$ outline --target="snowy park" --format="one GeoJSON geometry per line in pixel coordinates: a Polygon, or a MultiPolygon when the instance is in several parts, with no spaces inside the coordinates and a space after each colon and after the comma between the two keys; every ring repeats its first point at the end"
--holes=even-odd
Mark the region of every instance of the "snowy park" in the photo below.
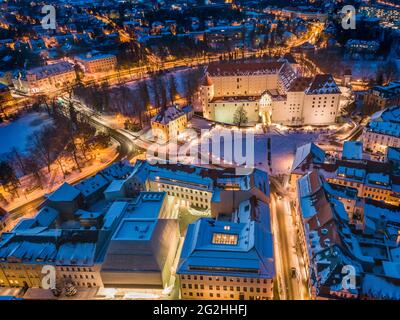
{"type": "MultiPolygon", "coordinates": [[[[194,139],[187,144],[181,147],[186,151],[190,151],[192,155],[196,154],[197,149],[203,156],[208,153],[209,157],[208,164],[212,166],[228,166],[237,167],[238,165],[248,167],[256,167],[268,171],[272,174],[282,174],[290,172],[296,149],[300,146],[317,140],[319,136],[319,132],[296,131],[298,132],[285,132],[270,128],[267,132],[255,129],[240,130],[218,129],[216,128],[203,135],[201,139],[194,139]]],[[[188,162],[193,163],[197,157],[188,157],[188,162]]],[[[180,162],[185,162],[181,158],[180,162]]],[[[182,155],[187,152],[181,152],[182,155]]],[[[206,166],[206,163],[201,164],[206,166]]]]}
{"type": "Polygon", "coordinates": [[[29,113],[10,123],[4,123],[0,125],[0,158],[5,156],[7,153],[11,152],[13,148],[16,148],[19,152],[24,153],[26,149],[29,138],[34,132],[39,130],[45,126],[51,124],[52,120],[48,116],[46,113],[33,112],[29,113]]]}

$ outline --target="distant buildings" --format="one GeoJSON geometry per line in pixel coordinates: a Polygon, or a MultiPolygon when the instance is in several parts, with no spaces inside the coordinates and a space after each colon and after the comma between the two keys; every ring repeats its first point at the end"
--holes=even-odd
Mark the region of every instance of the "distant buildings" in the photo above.
{"type": "Polygon", "coordinates": [[[232,46],[236,46],[240,47],[243,43],[244,39],[246,35],[246,28],[241,25],[234,26],[230,25],[224,25],[218,26],[208,28],[205,32],[205,38],[208,45],[214,49],[222,49],[226,43],[230,42],[232,46]]]}
{"type": "Polygon", "coordinates": [[[162,108],[160,112],[156,116],[151,119],[151,125],[153,137],[162,141],[167,141],[171,139],[177,138],[179,134],[183,132],[186,128],[188,120],[185,112],[179,109],[175,106],[171,106],[167,108],[162,108]]]}
{"type": "Polygon", "coordinates": [[[87,73],[91,73],[110,72],[114,71],[117,63],[117,59],[115,55],[109,54],[95,54],[93,55],[89,53],[88,54],[84,54],[76,56],[75,59],[79,64],[83,66],[83,70],[87,73]]]}
{"type": "Polygon", "coordinates": [[[275,275],[275,268],[272,232],[268,204],[252,199],[243,201],[232,215],[226,218],[214,220],[203,217],[193,224],[189,225],[180,259],[179,267],[177,271],[181,285],[181,295],[183,299],[252,300],[264,300],[273,298],[273,287],[275,275]]]}
{"type": "Polygon", "coordinates": [[[351,39],[347,41],[345,46],[347,50],[351,53],[360,53],[373,54],[377,52],[378,51],[380,47],[380,43],[378,41],[372,40],[371,41],[354,39],[351,39]]]}
{"type": "Polygon", "coordinates": [[[64,61],[28,70],[22,74],[20,73],[17,78],[13,78],[13,83],[16,90],[26,93],[37,93],[50,92],[63,87],[63,86],[75,84],[74,83],[76,79],[76,74],[73,65],[67,62],[64,61]]]}
{"type": "Polygon", "coordinates": [[[226,123],[234,123],[235,114],[241,107],[247,115],[248,123],[277,123],[287,125],[324,125],[334,123],[338,114],[340,91],[331,75],[318,75],[309,78],[299,76],[297,62],[285,60],[281,61],[241,63],[231,62],[209,64],[204,82],[201,88],[201,100],[205,117],[211,120],[226,123]]]}
{"type": "Polygon", "coordinates": [[[305,20],[325,22],[328,18],[328,13],[321,12],[321,11],[311,6],[305,6],[301,7],[292,7],[278,8],[274,8],[268,7],[263,11],[269,13],[282,17],[292,19],[299,18],[305,20]]]}
{"type": "MultiPolygon", "coordinates": [[[[400,7],[396,8],[391,8],[387,6],[383,5],[362,5],[360,8],[359,13],[369,18],[375,18],[380,20],[380,24],[384,27],[387,27],[395,29],[399,29],[400,27],[399,23],[400,19],[400,7]]],[[[385,5],[384,1],[377,1],[380,2],[385,5]]],[[[388,1],[385,2],[388,4],[388,1]]]]}

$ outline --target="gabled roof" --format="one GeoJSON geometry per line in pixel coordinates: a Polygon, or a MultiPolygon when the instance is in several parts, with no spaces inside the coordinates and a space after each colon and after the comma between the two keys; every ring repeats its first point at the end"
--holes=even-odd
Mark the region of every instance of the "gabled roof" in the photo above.
{"type": "Polygon", "coordinates": [[[72,201],[78,197],[81,193],[81,191],[76,188],[65,182],[60,187],[47,197],[50,201],[57,202],[63,202],[72,201]]]}
{"type": "Polygon", "coordinates": [[[325,151],[324,151],[316,145],[313,143],[308,143],[297,148],[295,157],[293,163],[292,167],[292,171],[296,169],[309,157],[311,157],[312,161],[315,163],[323,163],[325,159],[325,151]]]}
{"type": "Polygon", "coordinates": [[[306,94],[337,94],[341,93],[341,92],[331,74],[319,74],[315,75],[309,87],[306,91],[306,94]]]}
{"type": "Polygon", "coordinates": [[[35,75],[37,79],[42,79],[58,74],[62,74],[68,72],[70,72],[74,70],[73,65],[68,62],[64,61],[62,61],[57,63],[31,69],[27,71],[28,76],[29,75],[35,75]]]}
{"type": "Polygon", "coordinates": [[[89,196],[103,188],[110,182],[100,174],[96,174],[98,175],[93,176],[82,181],[74,186],[76,189],[80,190],[85,197],[89,196]]]}
{"type": "Polygon", "coordinates": [[[177,108],[176,106],[171,106],[166,109],[162,109],[153,119],[152,117],[152,121],[155,122],[162,124],[168,124],[169,122],[181,117],[185,115],[185,113],[177,108]]]}
{"type": "Polygon", "coordinates": [[[300,77],[295,79],[294,79],[290,85],[288,91],[291,92],[304,92],[309,86],[312,80],[312,77],[300,77]]]}

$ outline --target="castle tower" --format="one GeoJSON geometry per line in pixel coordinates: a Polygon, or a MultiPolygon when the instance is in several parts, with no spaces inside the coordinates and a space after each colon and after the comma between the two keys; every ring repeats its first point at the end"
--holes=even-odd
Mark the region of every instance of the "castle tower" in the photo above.
{"type": "Polygon", "coordinates": [[[203,116],[208,119],[214,119],[213,110],[211,110],[211,105],[210,107],[209,102],[213,99],[214,95],[214,85],[211,78],[208,74],[206,74],[201,85],[200,90],[200,95],[203,112],[203,116]]]}

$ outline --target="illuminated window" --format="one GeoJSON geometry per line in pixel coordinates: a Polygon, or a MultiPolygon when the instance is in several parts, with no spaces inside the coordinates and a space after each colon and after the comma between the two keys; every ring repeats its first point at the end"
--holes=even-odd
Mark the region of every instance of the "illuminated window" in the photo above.
{"type": "Polygon", "coordinates": [[[212,243],[215,244],[234,245],[238,244],[237,243],[237,240],[238,238],[236,234],[229,234],[219,233],[215,233],[213,234],[212,243]]]}

